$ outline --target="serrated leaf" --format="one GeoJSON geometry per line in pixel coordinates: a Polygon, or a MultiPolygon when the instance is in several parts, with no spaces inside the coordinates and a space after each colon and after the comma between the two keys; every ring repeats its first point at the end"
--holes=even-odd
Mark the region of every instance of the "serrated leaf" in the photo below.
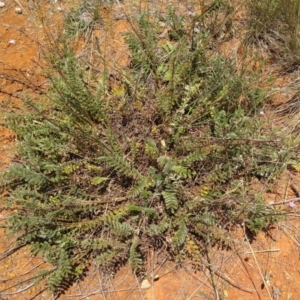
{"type": "Polygon", "coordinates": [[[175,246],[179,248],[180,247],[183,245],[187,236],[188,232],[185,222],[182,221],[180,224],[180,225],[173,238],[173,242],[175,245],[175,246]]]}
{"type": "Polygon", "coordinates": [[[163,190],[162,195],[165,201],[166,208],[172,212],[173,213],[178,207],[178,200],[175,193],[168,191],[164,191],[163,190]]]}
{"type": "Polygon", "coordinates": [[[133,271],[136,272],[142,267],[143,261],[141,254],[138,248],[140,242],[138,238],[135,238],[132,243],[130,248],[129,255],[129,261],[131,265],[133,271]]]}
{"type": "Polygon", "coordinates": [[[191,176],[191,171],[187,168],[182,166],[176,165],[174,167],[173,165],[171,169],[177,174],[183,178],[190,178],[191,176]]]}

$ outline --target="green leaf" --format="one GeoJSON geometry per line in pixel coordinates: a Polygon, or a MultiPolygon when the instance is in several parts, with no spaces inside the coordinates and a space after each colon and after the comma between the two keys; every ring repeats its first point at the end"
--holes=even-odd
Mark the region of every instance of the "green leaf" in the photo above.
{"type": "Polygon", "coordinates": [[[138,248],[140,243],[139,239],[135,237],[131,245],[129,253],[129,261],[134,272],[136,272],[141,269],[143,264],[143,260],[140,252],[138,248]]]}
{"type": "Polygon", "coordinates": [[[191,176],[191,171],[187,168],[182,166],[176,165],[177,166],[172,166],[172,170],[181,177],[184,178],[190,178],[191,176]]]}
{"type": "Polygon", "coordinates": [[[91,183],[92,185],[96,185],[100,184],[105,181],[109,179],[106,177],[97,177],[99,176],[92,178],[91,183]]]}
{"type": "Polygon", "coordinates": [[[178,229],[173,237],[173,241],[174,245],[178,248],[182,246],[184,243],[188,234],[188,230],[184,221],[181,221],[178,229]]]}
{"type": "Polygon", "coordinates": [[[176,209],[177,211],[178,206],[178,200],[175,193],[170,191],[164,191],[163,190],[162,195],[165,201],[166,208],[172,212],[173,214],[176,209]]]}

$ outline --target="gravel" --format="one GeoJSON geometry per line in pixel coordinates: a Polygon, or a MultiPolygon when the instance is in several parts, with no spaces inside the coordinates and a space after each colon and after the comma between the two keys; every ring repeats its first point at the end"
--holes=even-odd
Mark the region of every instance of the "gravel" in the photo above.
{"type": "Polygon", "coordinates": [[[16,13],[18,14],[22,14],[23,12],[23,11],[20,7],[16,7],[15,10],[16,13]]]}

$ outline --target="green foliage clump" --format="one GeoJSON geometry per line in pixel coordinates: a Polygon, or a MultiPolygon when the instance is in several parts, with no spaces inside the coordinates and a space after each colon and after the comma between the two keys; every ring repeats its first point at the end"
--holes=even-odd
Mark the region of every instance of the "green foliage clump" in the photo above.
{"type": "Polygon", "coordinates": [[[98,0],[86,0],[77,8],[71,8],[66,15],[64,19],[64,37],[71,38],[75,36],[84,35],[86,38],[90,34],[95,25],[100,22],[100,18],[99,11],[101,2],[98,0]]]}
{"type": "Polygon", "coordinates": [[[16,210],[6,224],[8,230],[18,235],[17,242],[20,246],[29,245],[33,253],[42,255],[54,268],[40,277],[47,279],[48,287],[58,294],[73,280],[83,275],[91,259],[103,270],[115,270],[128,260],[135,273],[143,272],[148,248],[165,247],[176,261],[190,258],[198,268],[201,264],[202,248],[209,242],[230,246],[230,227],[244,223],[254,232],[263,229],[273,222],[277,214],[270,206],[264,206],[259,198],[246,186],[254,177],[263,180],[273,178],[284,165],[282,150],[277,140],[269,137],[267,130],[263,131],[264,119],[259,114],[264,98],[260,90],[253,83],[254,77],[242,68],[237,68],[234,61],[214,53],[211,48],[212,37],[205,27],[194,28],[194,19],[180,16],[170,9],[168,14],[159,17],[168,28],[166,36],[161,36],[157,21],[144,13],[125,37],[131,56],[130,68],[122,71],[106,69],[100,74],[87,78],[88,73],[83,63],[77,59],[66,42],[59,44],[49,59],[52,86],[48,94],[51,103],[42,108],[32,102],[29,113],[10,115],[8,123],[18,136],[18,158],[3,175],[5,185],[9,192],[5,205],[16,210]],[[110,78],[112,74],[118,81],[112,82],[110,78]]]}

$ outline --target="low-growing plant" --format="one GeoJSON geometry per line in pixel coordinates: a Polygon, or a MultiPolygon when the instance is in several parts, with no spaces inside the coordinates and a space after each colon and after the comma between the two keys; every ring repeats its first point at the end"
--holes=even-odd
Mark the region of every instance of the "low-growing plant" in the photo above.
{"type": "Polygon", "coordinates": [[[264,128],[264,119],[259,113],[263,105],[264,95],[254,84],[255,77],[244,68],[237,68],[234,61],[216,54],[210,48],[211,34],[204,26],[194,30],[196,16],[182,16],[170,8],[167,14],[158,16],[168,34],[162,37],[158,21],[146,14],[141,15],[125,37],[131,57],[130,66],[125,70],[103,68],[103,72],[87,72],[85,64],[77,59],[67,40],[58,44],[49,56],[51,85],[47,102],[43,104],[28,100],[29,109],[27,113],[10,115],[7,121],[18,137],[18,155],[3,176],[3,184],[8,191],[6,206],[15,210],[6,223],[7,231],[17,235],[17,247],[29,246],[33,254],[43,256],[45,260],[54,266],[52,270],[40,274],[40,279],[47,278],[47,285],[57,296],[75,279],[83,275],[91,260],[106,271],[113,271],[129,260],[134,273],[144,273],[148,248],[165,249],[178,263],[190,258],[196,267],[200,267],[202,252],[207,242],[231,247],[230,228],[243,223],[253,232],[264,229],[281,216],[273,207],[264,205],[262,198],[246,186],[254,178],[261,180],[272,179],[283,169],[289,153],[284,147],[284,140],[264,128]]]}
{"type": "Polygon", "coordinates": [[[64,37],[71,38],[75,36],[79,36],[83,35],[87,38],[91,33],[96,24],[101,22],[99,13],[100,7],[101,2],[97,0],[90,0],[88,1],[84,1],[79,7],[75,8],[72,7],[66,14],[64,20],[64,37]]]}
{"type": "Polygon", "coordinates": [[[293,0],[288,2],[284,0],[275,1],[273,0],[262,1],[256,0],[247,0],[248,24],[249,28],[246,40],[250,41],[257,43],[262,40],[270,51],[283,66],[288,69],[293,69],[299,66],[300,58],[299,53],[300,37],[299,33],[300,19],[300,0],[293,0]]]}

